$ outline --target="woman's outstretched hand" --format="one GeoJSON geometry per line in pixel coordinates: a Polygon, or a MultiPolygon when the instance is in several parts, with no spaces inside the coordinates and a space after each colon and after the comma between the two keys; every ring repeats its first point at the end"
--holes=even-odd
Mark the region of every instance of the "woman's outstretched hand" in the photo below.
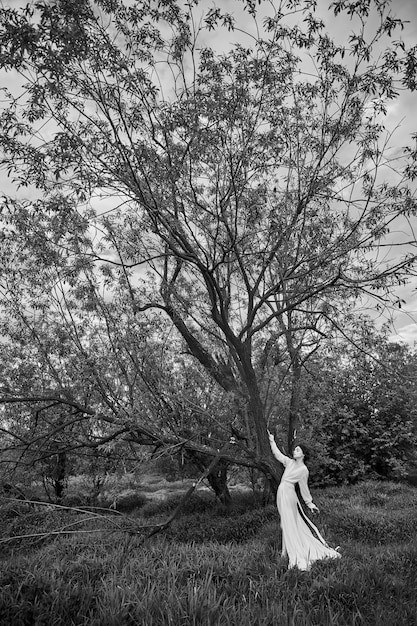
{"type": "Polygon", "coordinates": [[[267,433],[268,431],[268,436],[270,441],[275,441],[274,436],[268,429],[267,433]]]}
{"type": "Polygon", "coordinates": [[[320,511],[318,507],[313,503],[312,503],[308,505],[309,510],[313,513],[319,513],[320,511]]]}

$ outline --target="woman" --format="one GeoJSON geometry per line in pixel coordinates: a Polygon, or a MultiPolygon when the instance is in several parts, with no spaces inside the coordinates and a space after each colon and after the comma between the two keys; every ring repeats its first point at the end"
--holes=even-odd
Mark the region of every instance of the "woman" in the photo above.
{"type": "Polygon", "coordinates": [[[313,512],[320,511],[313,502],[308,486],[308,469],[304,463],[305,453],[305,447],[298,445],[294,448],[292,459],[281,453],[277,446],[273,435],[268,432],[272,454],[286,467],[277,492],[277,505],[281,520],[282,536],[282,555],[289,557],[289,568],[296,567],[302,570],[308,570],[314,561],[325,558],[337,558],[341,555],[334,549],[330,548],[314,525],[304,513],[298,499],[294,485],[299,484],[301,495],[309,510],[313,512]]]}

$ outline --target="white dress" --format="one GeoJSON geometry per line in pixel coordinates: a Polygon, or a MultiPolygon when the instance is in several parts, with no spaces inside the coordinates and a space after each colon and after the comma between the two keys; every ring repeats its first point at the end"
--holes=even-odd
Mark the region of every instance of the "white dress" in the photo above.
{"type": "Polygon", "coordinates": [[[308,507],[313,502],[308,486],[308,470],[304,463],[299,463],[281,453],[274,441],[270,441],[273,455],[286,467],[277,492],[277,505],[281,520],[282,538],[282,556],[288,556],[289,562],[289,568],[296,567],[302,570],[307,570],[314,561],[326,558],[340,558],[340,553],[328,546],[316,527],[304,513],[298,499],[295,487],[298,482],[302,497],[308,507]]]}

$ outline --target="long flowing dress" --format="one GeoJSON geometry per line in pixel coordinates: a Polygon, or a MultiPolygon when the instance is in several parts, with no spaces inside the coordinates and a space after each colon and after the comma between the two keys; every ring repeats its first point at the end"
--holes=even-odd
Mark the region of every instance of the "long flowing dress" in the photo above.
{"type": "Polygon", "coordinates": [[[286,467],[277,492],[277,505],[280,516],[282,533],[282,556],[288,556],[289,562],[288,568],[297,567],[302,570],[308,570],[314,561],[326,558],[338,558],[342,555],[327,544],[316,527],[304,513],[298,499],[295,487],[298,482],[301,495],[307,506],[312,505],[312,498],[308,486],[308,470],[304,463],[299,463],[281,453],[275,443],[271,440],[271,448],[274,456],[286,467]]]}

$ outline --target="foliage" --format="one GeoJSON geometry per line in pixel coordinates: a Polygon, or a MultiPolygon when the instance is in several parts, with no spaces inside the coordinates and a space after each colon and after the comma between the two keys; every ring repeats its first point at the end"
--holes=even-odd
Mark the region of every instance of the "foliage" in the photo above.
{"type": "MultiPolygon", "coordinates": [[[[416,352],[404,344],[396,343],[390,339],[388,326],[377,331],[370,318],[356,316],[353,322],[354,328],[346,326],[344,330],[345,337],[340,336],[330,343],[325,343],[303,366],[298,389],[299,399],[299,421],[298,440],[308,445],[312,453],[308,463],[310,471],[310,482],[317,485],[326,485],[360,481],[365,477],[374,477],[398,479],[413,473],[417,440],[416,383],[416,352]]],[[[282,385],[280,397],[272,408],[272,413],[279,416],[285,414],[291,401],[293,382],[289,379],[282,385]]],[[[285,423],[272,417],[269,428],[275,429],[278,443],[285,449],[285,423]]]]}
{"type": "Polygon", "coordinates": [[[307,432],[313,438],[320,439],[320,446],[312,442],[316,458],[310,465],[313,480],[323,484],[343,482],[354,482],[373,475],[387,478],[398,478],[405,475],[414,453],[417,439],[417,426],[415,373],[417,366],[416,355],[407,346],[389,342],[385,331],[377,333],[365,319],[364,326],[358,333],[356,348],[345,343],[330,352],[327,357],[319,358],[309,366],[309,374],[305,379],[305,416],[303,420],[307,432]]]}
{"type": "Polygon", "coordinates": [[[5,449],[35,447],[56,432],[69,449],[94,448],[121,438],[153,447],[181,447],[207,464],[236,432],[238,441],[232,452],[228,449],[221,460],[226,472],[230,461],[257,467],[278,479],[281,471],[270,455],[266,421],[280,388],[275,382],[276,366],[288,362],[297,369],[300,352],[312,352],[318,341],[335,325],[339,303],[348,310],[362,294],[374,293],[382,302],[396,300],[394,290],[414,273],[415,253],[401,240],[401,253],[380,257],[380,242],[392,246],[389,231],[414,213],[415,146],[399,157],[390,152],[391,130],[384,115],[403,89],[416,89],[416,50],[396,37],[405,25],[391,14],[387,1],[337,1],[331,6],[336,20],[352,19],[353,33],[338,42],[332,39],[313,1],[295,0],[259,4],[246,0],[243,20],[200,2],[96,0],[39,2],[22,9],[0,8],[0,60],[3,69],[21,77],[24,94],[7,91],[0,120],[2,164],[20,192],[2,199],[0,268],[3,393],[6,425],[5,449]],[[195,378],[193,403],[183,383],[195,378]],[[211,383],[213,402],[201,407],[211,383]],[[226,30],[233,43],[225,51],[223,41],[226,30]]]}

